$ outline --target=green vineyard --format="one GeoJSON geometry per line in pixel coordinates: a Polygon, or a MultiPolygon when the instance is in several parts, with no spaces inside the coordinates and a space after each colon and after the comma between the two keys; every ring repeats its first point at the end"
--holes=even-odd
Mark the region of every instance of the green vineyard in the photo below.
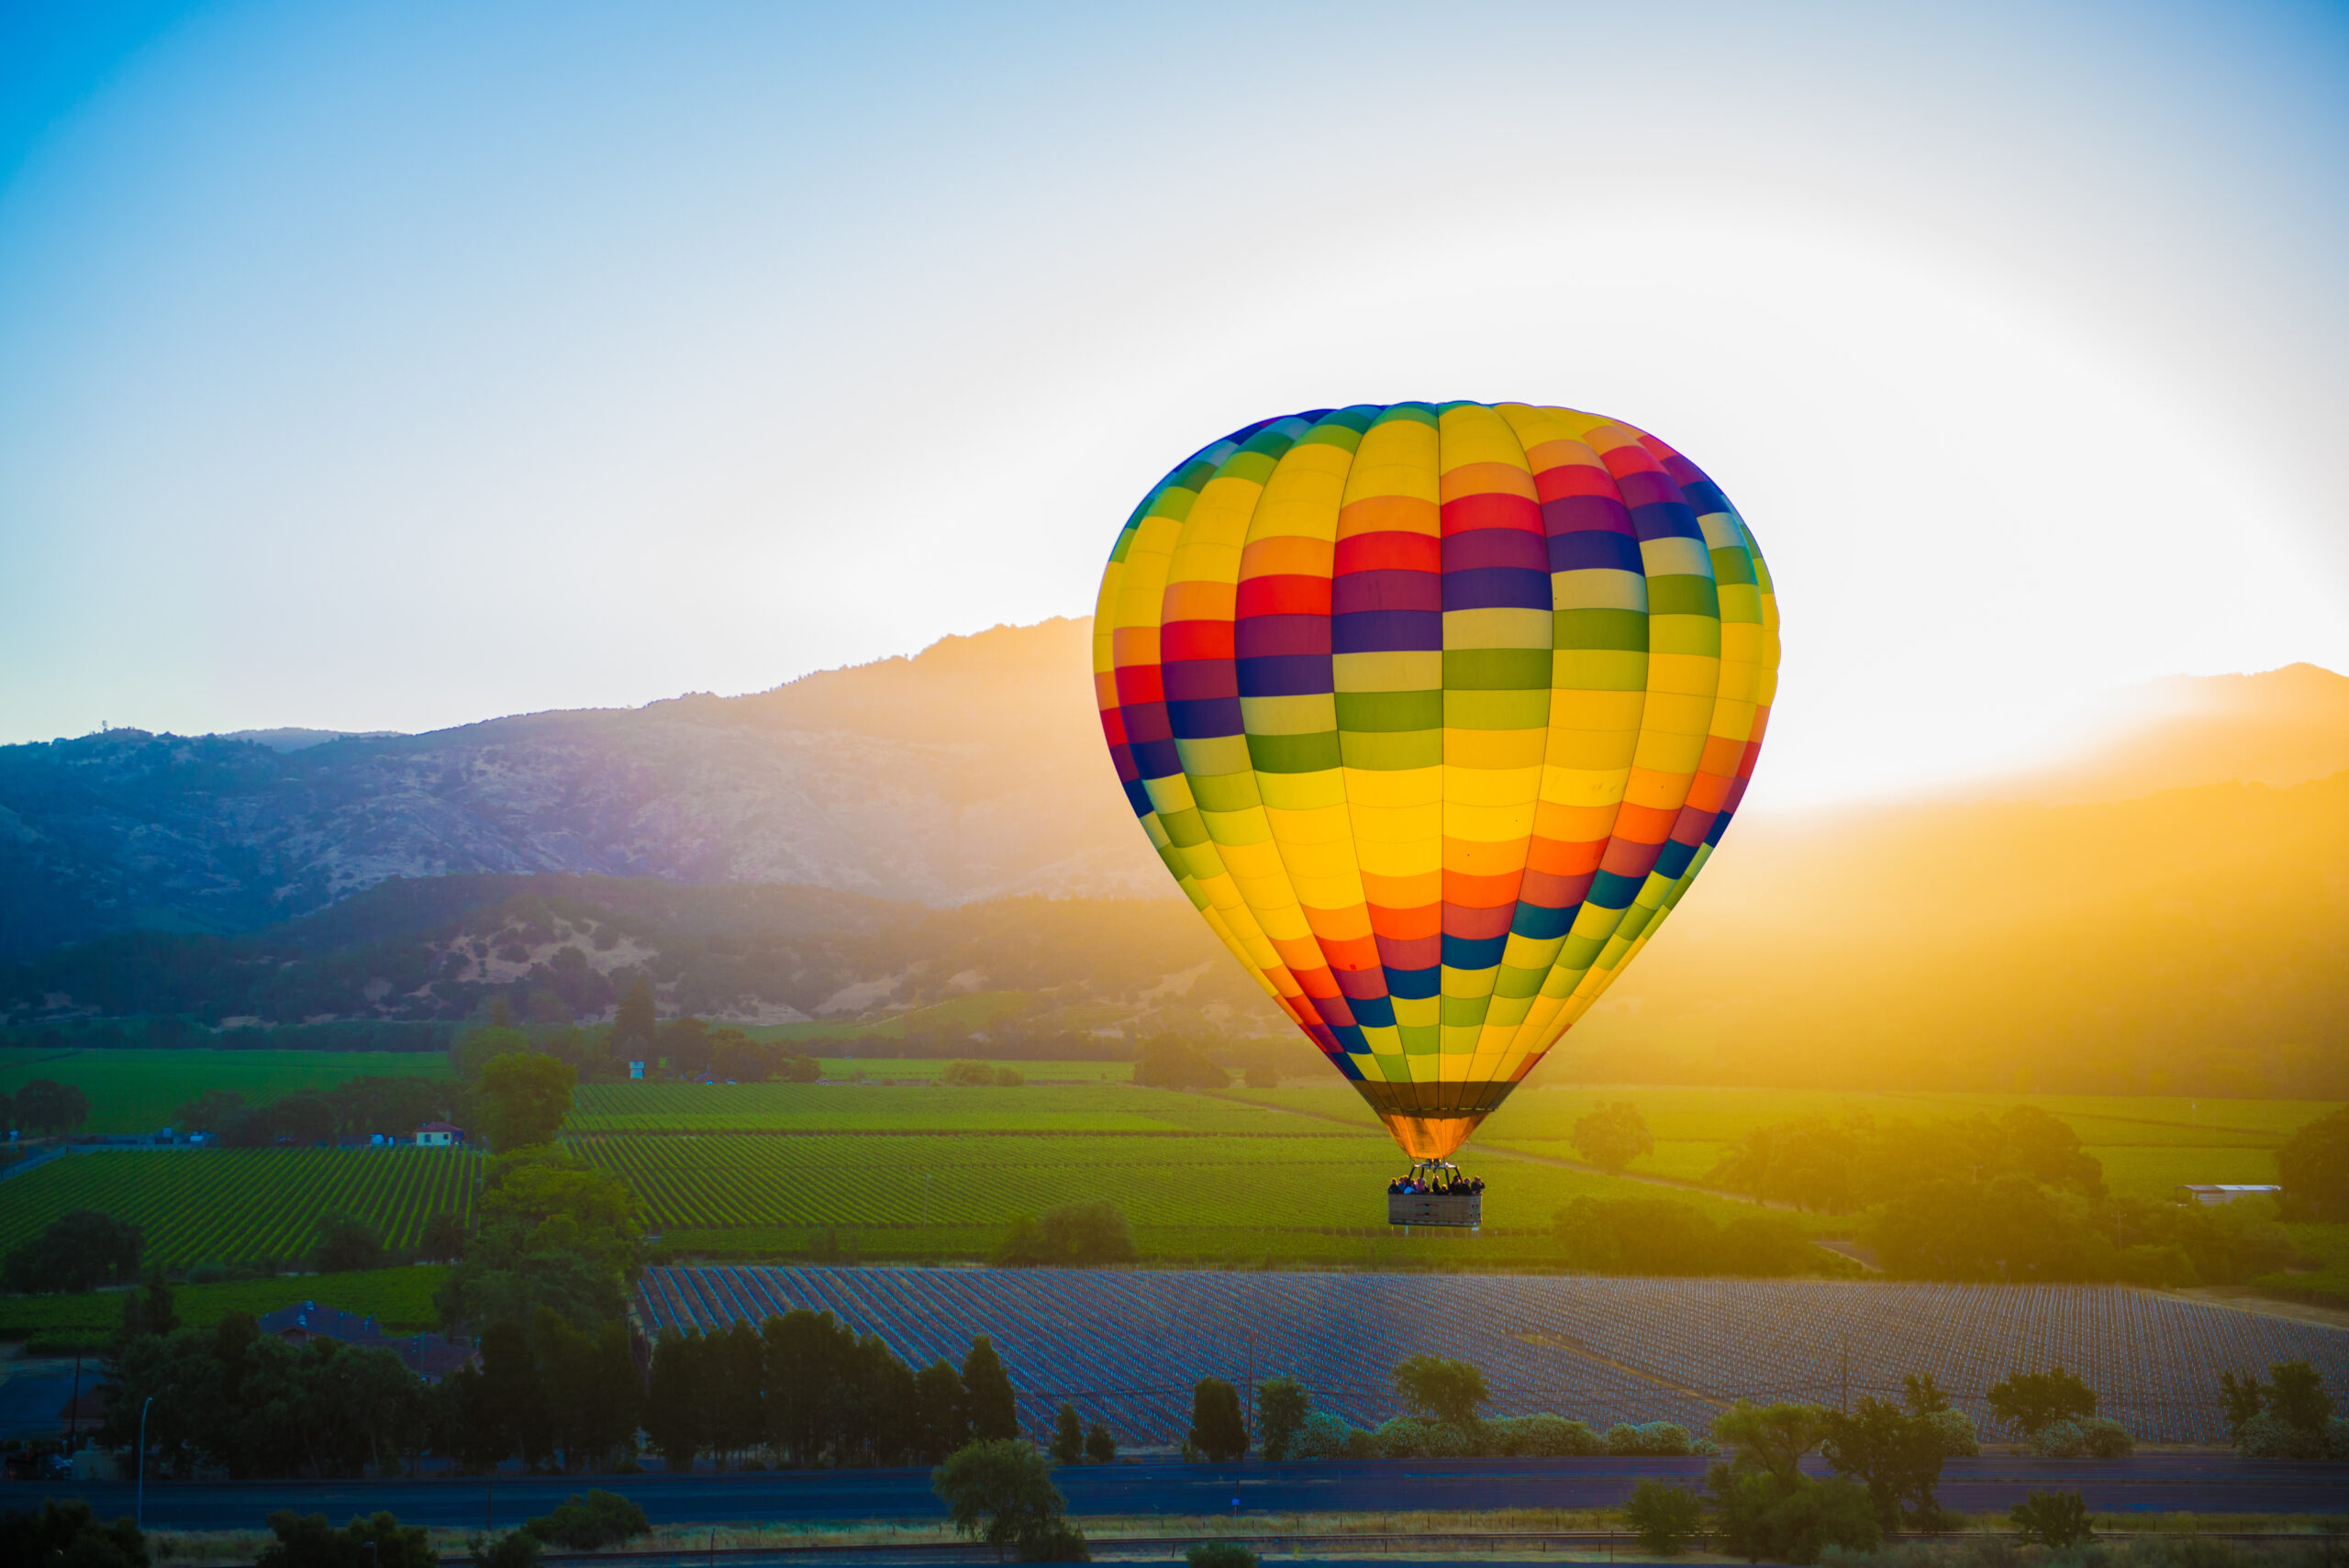
{"type": "MultiPolygon", "coordinates": [[[[571,1146],[588,1161],[614,1172],[638,1195],[653,1227],[662,1230],[806,1228],[1003,1227],[1016,1215],[1099,1197],[1114,1201],[1138,1228],[1272,1232],[1386,1227],[1385,1187],[1402,1162],[1383,1135],[1346,1135],[1333,1125],[1324,1134],[1294,1139],[1234,1136],[762,1137],[742,1135],[584,1138],[571,1146]]],[[[1479,1162],[1492,1184],[1484,1210],[1487,1230],[1549,1229],[1555,1211],[1575,1196],[1655,1195],[1654,1186],[1531,1162],[1494,1159],[1479,1162]]],[[[1709,1195],[1685,1195],[1720,1218],[1752,1211],[1749,1206],[1709,1195]]]]}
{"type": "Polygon", "coordinates": [[[379,1229],[388,1249],[414,1248],[430,1217],[442,1211],[469,1215],[480,1158],[461,1149],[395,1149],[113,1150],[73,1153],[7,1180],[0,1195],[0,1253],[22,1244],[65,1212],[92,1208],[144,1228],[147,1260],[173,1268],[202,1262],[241,1263],[268,1260],[292,1263],[310,1251],[320,1216],[338,1211],[351,1213],[379,1229]]]}
{"type": "Polygon", "coordinates": [[[1279,1109],[1219,1097],[1115,1084],[987,1087],[820,1084],[699,1084],[670,1083],[590,1084],[578,1089],[563,1130],[573,1134],[647,1132],[1165,1134],[1181,1133],[1262,1134],[1288,1140],[1383,1135],[1356,1101],[1355,1128],[1282,1113],[1279,1109]]]}

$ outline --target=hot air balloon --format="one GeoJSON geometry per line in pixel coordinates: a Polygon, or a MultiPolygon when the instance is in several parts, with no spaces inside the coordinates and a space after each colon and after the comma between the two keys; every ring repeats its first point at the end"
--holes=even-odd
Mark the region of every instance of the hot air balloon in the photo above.
{"type": "Polygon", "coordinates": [[[1197,450],[1150,490],[1121,528],[1100,585],[1093,667],[1106,738],[1130,802],[1167,868],[1225,945],[1367,1102],[1414,1161],[1440,1161],[1458,1149],[1651,940],[1719,844],[1752,774],[1772,700],[1780,643],[1772,583],[1751,531],[1717,485],[1673,448],[1620,420],[1561,407],[1459,402],[1319,409],[1248,426],[1197,450]]]}

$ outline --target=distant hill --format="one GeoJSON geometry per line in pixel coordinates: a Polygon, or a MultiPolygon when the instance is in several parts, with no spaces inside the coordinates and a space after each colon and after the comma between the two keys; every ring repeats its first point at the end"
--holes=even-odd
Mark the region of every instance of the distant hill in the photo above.
{"type": "Polygon", "coordinates": [[[2282,788],[2232,782],[2079,805],[1930,805],[1735,824],[1718,856],[1654,943],[1564,1043],[1547,1075],[1680,1082],[2349,1096],[2349,772],[2282,788]]]}
{"type": "Polygon", "coordinates": [[[1013,895],[1175,896],[1117,791],[1090,705],[1087,622],[1066,619],[942,640],[918,656],[820,673],[751,697],[694,695],[635,708],[522,715],[419,736],[344,737],[298,748],[227,737],[179,738],[122,728],[55,743],[0,747],[0,960],[126,929],[241,932],[311,912],[393,877],[551,872],[660,879],[683,884],[791,883],[940,906],[1013,895]]]}
{"type": "Polygon", "coordinates": [[[2263,673],[2170,678],[2123,693],[2108,722],[2082,735],[2074,753],[2030,771],[1991,781],[1975,792],[1977,797],[2062,804],[2128,799],[2165,790],[2234,781],[2286,787],[2349,771],[2349,677],[2301,662],[2263,673]]]}
{"type": "Polygon", "coordinates": [[[1252,1036],[1288,1027],[1182,900],[994,899],[941,910],[819,888],[767,884],[694,887],[651,879],[469,873],[382,883],[322,912],[256,932],[229,936],[146,931],[115,934],[0,969],[0,1024],[85,1030],[93,1019],[172,1017],[221,1029],[333,1022],[449,1023],[481,1017],[502,996],[518,1019],[550,1027],[608,1018],[619,995],[640,979],[652,984],[660,1010],[746,1023],[790,1023],[814,1018],[874,1018],[949,1003],[948,1015],[1031,1034],[1151,1026],[1252,1036]]]}

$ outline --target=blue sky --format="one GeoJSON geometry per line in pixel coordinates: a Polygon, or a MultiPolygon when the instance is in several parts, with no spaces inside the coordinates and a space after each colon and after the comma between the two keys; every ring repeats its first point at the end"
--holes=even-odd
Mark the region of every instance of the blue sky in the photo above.
{"type": "Polygon", "coordinates": [[[1530,398],[1604,409],[1658,431],[1709,468],[1748,513],[1781,579],[1789,640],[1765,800],[1816,801],[1941,782],[2047,746],[2104,692],[2163,674],[2349,662],[2349,24],[2341,6],[603,6],[409,4],[0,7],[0,741],[76,734],[104,722],[189,731],[281,724],[417,729],[513,711],[748,690],[997,623],[1085,612],[1116,522],[1165,465],[1226,428],[1297,406],[1407,397],[1530,398]]]}

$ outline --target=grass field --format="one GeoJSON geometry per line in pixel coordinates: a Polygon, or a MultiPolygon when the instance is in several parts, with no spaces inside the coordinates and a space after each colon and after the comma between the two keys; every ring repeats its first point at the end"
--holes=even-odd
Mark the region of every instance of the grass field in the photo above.
{"type": "Polygon", "coordinates": [[[442,1210],[468,1214],[479,1157],[460,1149],[102,1150],[72,1153],[0,1184],[0,1252],[15,1248],[70,1209],[93,1208],[144,1228],[147,1260],[175,1269],[198,1262],[297,1262],[315,1245],[316,1222],[328,1212],[347,1210],[378,1228],[389,1248],[413,1247],[430,1216],[442,1210]]]}
{"type": "MultiPolygon", "coordinates": [[[[208,1328],[230,1313],[266,1314],[300,1301],[379,1318],[387,1329],[410,1332],[438,1329],[438,1319],[432,1298],[449,1273],[443,1265],[426,1265],[332,1274],[295,1276],[174,1287],[174,1308],[184,1327],[208,1328]]],[[[0,1296],[0,1340],[33,1339],[36,1349],[101,1348],[119,1323],[127,1292],[109,1289],[79,1296],[0,1296]]]]}
{"type": "Polygon", "coordinates": [[[78,1131],[93,1133],[146,1133],[171,1123],[179,1107],[211,1089],[231,1090],[251,1102],[268,1101],[302,1087],[324,1088],[363,1076],[448,1076],[448,1061],[444,1052],[360,1052],[190,1049],[186,1050],[94,1050],[60,1052],[0,1050],[0,1092],[13,1091],[30,1080],[45,1079],[81,1086],[91,1102],[92,1117],[78,1131]]]}

